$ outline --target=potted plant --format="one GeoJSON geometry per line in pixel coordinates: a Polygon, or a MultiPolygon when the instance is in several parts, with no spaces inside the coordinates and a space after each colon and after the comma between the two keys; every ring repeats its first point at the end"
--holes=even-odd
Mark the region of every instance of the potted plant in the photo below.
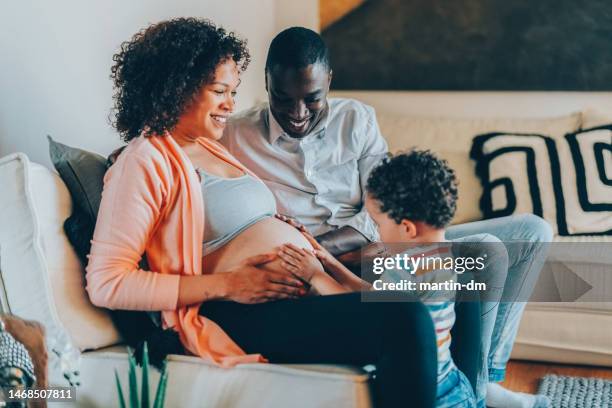
{"type": "MultiPolygon", "coordinates": [[[[136,369],[136,361],[133,350],[129,354],[129,370],[128,374],[129,380],[129,408],[163,408],[168,375],[167,370],[167,365],[165,359],[162,365],[160,378],[158,383],[152,407],[150,402],[149,383],[149,362],[147,344],[144,342],[142,361],[141,392],[141,397],[139,398],[136,369]]],[[[118,394],[119,404],[119,408],[125,408],[127,407],[118,373],[115,368],[115,377],[118,394]]]]}

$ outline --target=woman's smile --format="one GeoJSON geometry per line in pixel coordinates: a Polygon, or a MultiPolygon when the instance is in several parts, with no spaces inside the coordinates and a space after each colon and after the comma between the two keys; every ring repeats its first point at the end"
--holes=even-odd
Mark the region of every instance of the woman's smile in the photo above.
{"type": "Polygon", "coordinates": [[[228,115],[222,115],[212,114],[210,115],[213,121],[213,123],[219,127],[224,128],[226,124],[227,118],[228,120],[228,115]]]}

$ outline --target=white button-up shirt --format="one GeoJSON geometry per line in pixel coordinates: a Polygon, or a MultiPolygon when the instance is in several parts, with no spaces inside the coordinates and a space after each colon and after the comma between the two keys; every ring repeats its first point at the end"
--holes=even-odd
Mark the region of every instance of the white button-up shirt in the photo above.
{"type": "Polygon", "coordinates": [[[345,225],[353,227],[371,240],[379,239],[376,227],[363,206],[367,177],[374,166],[384,157],[388,150],[386,142],[381,135],[373,108],[355,100],[338,98],[330,98],[328,113],[309,134],[300,139],[290,137],[282,129],[270,112],[268,103],[263,103],[230,118],[221,141],[236,158],[263,180],[275,196],[279,213],[295,217],[315,236],[345,225]]]}

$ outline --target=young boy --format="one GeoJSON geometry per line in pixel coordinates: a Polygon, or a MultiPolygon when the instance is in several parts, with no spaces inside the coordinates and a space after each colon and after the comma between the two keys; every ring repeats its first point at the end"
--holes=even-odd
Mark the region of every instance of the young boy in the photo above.
{"type": "MultiPolygon", "coordinates": [[[[445,161],[440,160],[428,151],[413,151],[383,160],[382,164],[374,169],[369,177],[365,205],[371,217],[377,224],[382,243],[402,245],[401,256],[416,257],[422,256],[447,259],[452,256],[449,245],[445,243],[445,228],[451,220],[456,210],[457,190],[455,175],[445,161]]],[[[450,332],[455,320],[453,292],[445,291],[443,295],[434,291],[414,290],[414,294],[428,307],[436,330],[438,349],[438,376],[437,407],[472,407],[476,405],[473,390],[465,375],[458,370],[451,357],[449,348],[451,341],[450,332]]],[[[372,285],[353,274],[312,239],[309,239],[315,250],[311,252],[289,244],[282,247],[279,254],[286,268],[303,279],[308,280],[314,289],[322,295],[357,290],[372,290],[372,285]],[[325,269],[325,273],[321,271],[318,259],[325,269]]],[[[417,267],[413,269],[392,268],[381,274],[380,281],[389,284],[411,281],[417,284],[421,282],[444,282],[456,277],[453,270],[443,268],[439,267],[417,267]]]]}

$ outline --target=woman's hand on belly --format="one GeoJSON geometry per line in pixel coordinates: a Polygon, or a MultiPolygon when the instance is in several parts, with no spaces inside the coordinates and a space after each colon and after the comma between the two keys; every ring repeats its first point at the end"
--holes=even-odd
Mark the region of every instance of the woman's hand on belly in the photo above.
{"type": "Polygon", "coordinates": [[[204,257],[203,262],[203,274],[222,281],[223,291],[221,298],[243,303],[256,303],[279,299],[297,297],[306,294],[305,285],[289,271],[282,266],[282,260],[276,255],[280,247],[288,242],[302,248],[312,249],[311,245],[298,230],[286,223],[273,217],[269,217],[258,222],[241,233],[224,246],[204,257]]]}
{"type": "Polygon", "coordinates": [[[289,273],[275,270],[265,266],[276,260],[276,254],[263,254],[250,257],[242,261],[240,265],[233,270],[229,271],[225,279],[226,287],[226,292],[225,299],[248,304],[267,302],[267,301],[300,297],[306,294],[303,283],[298,279],[289,273]]]}
{"type": "MultiPolygon", "coordinates": [[[[287,243],[291,243],[299,247],[311,250],[312,246],[301,232],[285,222],[273,217],[269,217],[256,223],[238,235],[234,239],[224,246],[204,257],[203,262],[204,274],[218,273],[236,269],[244,260],[256,255],[268,253],[277,253],[281,246],[287,243]]],[[[278,259],[266,264],[266,268],[279,272],[286,271],[281,265],[281,261],[278,259]]]]}

